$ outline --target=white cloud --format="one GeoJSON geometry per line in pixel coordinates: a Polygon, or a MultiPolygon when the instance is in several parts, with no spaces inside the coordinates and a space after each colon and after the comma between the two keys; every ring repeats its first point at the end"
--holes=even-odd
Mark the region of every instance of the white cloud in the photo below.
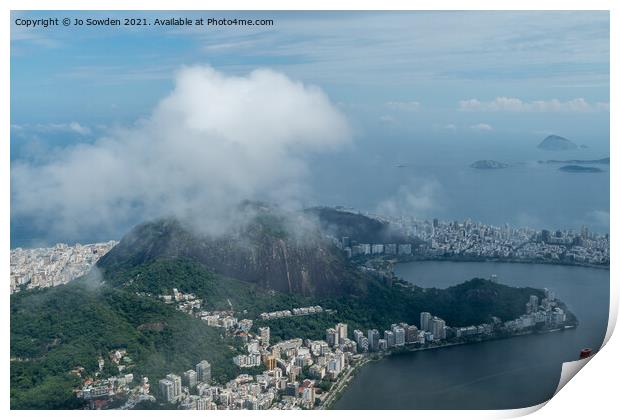
{"type": "Polygon", "coordinates": [[[205,45],[204,48],[207,51],[222,50],[226,50],[243,48],[248,47],[250,48],[255,46],[257,42],[254,40],[242,40],[244,41],[233,42],[229,42],[213,43],[205,45]]]}
{"type": "Polygon", "coordinates": [[[557,99],[545,100],[537,100],[528,102],[518,98],[508,97],[498,97],[491,101],[485,102],[475,99],[460,100],[459,105],[459,110],[464,111],[471,111],[494,112],[502,111],[507,112],[591,112],[609,109],[609,104],[604,102],[590,103],[583,98],[577,98],[563,102],[557,99]]]}
{"type": "MultiPolygon", "coordinates": [[[[131,127],[113,130],[92,144],[82,144],[67,148],[58,160],[39,166],[24,162],[14,163],[11,171],[13,216],[32,217],[41,224],[49,223],[49,231],[69,232],[107,229],[113,231],[121,224],[167,215],[190,219],[211,232],[224,229],[231,218],[231,211],[242,199],[263,199],[287,203],[294,202],[304,191],[303,178],[306,173],[305,157],[308,153],[325,151],[350,143],[350,129],[344,117],[319,88],[302,84],[270,70],[257,70],[244,77],[233,77],[220,73],[209,67],[196,66],[184,68],[177,73],[174,90],[158,104],[150,116],[131,127]]],[[[66,126],[79,133],[84,128],[77,123],[66,126]]]]}
{"type": "Polygon", "coordinates": [[[396,121],[395,117],[394,117],[390,115],[383,115],[379,117],[380,122],[384,123],[389,124],[395,123],[396,121]]]}
{"type": "Polygon", "coordinates": [[[395,195],[379,203],[376,210],[378,214],[397,217],[404,216],[408,216],[423,217],[432,215],[438,208],[438,204],[441,187],[440,183],[435,180],[425,180],[412,178],[405,184],[400,186],[395,195]]]}
{"type": "Polygon", "coordinates": [[[590,211],[587,215],[588,223],[594,223],[597,227],[601,227],[609,229],[610,221],[610,214],[608,210],[596,210],[590,211]]]}
{"type": "Polygon", "coordinates": [[[41,133],[56,132],[68,132],[83,135],[91,134],[91,129],[88,127],[77,122],[73,121],[68,123],[58,123],[36,124],[12,124],[11,129],[15,131],[24,132],[28,132],[28,131],[41,133]]]}
{"type": "Polygon", "coordinates": [[[478,131],[492,131],[493,129],[494,128],[490,125],[486,123],[477,123],[479,124],[472,125],[471,124],[470,129],[478,131]]]}
{"type": "Polygon", "coordinates": [[[77,133],[82,135],[86,135],[90,133],[90,129],[76,122],[70,122],[68,126],[69,129],[77,133]]]}
{"type": "Polygon", "coordinates": [[[459,101],[459,109],[469,111],[478,110],[481,108],[482,104],[479,100],[475,99],[470,99],[466,100],[463,100],[459,101]]]}
{"type": "Polygon", "coordinates": [[[610,106],[609,102],[597,102],[595,105],[596,109],[599,110],[604,111],[608,111],[610,110],[610,106]]]}
{"type": "Polygon", "coordinates": [[[402,111],[414,112],[419,110],[421,105],[418,101],[392,101],[384,103],[386,107],[397,110],[402,111]]]}
{"type": "MultiPolygon", "coordinates": [[[[378,72],[382,75],[382,84],[402,93],[403,87],[439,81],[438,90],[446,86],[445,82],[456,81],[485,87],[491,80],[504,83],[526,79],[556,84],[595,84],[608,87],[609,39],[609,15],[604,12],[472,12],[445,13],[440,11],[424,13],[408,12],[386,13],[343,13],[327,19],[320,14],[309,14],[291,19],[279,18],[277,28],[249,27],[235,34],[220,27],[206,33],[195,28],[170,29],[178,35],[195,37],[207,48],[220,45],[236,48],[252,66],[252,60],[261,63],[268,57],[295,57],[294,62],[284,64],[287,71],[293,71],[296,76],[328,83],[340,82],[366,84],[375,84],[378,72]],[[549,68],[561,67],[563,71],[549,72],[549,68]],[[321,72],[315,71],[320,63],[321,72]],[[373,37],[367,36],[369,29],[373,37]]],[[[263,17],[261,12],[255,12],[255,17],[263,17]]],[[[209,50],[210,54],[218,52],[218,48],[209,50]]],[[[245,65],[235,62],[233,66],[245,65]]]]}

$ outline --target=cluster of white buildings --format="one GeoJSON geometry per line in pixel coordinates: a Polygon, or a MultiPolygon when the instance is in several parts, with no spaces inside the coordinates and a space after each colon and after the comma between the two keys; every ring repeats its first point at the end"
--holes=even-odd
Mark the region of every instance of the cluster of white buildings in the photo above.
{"type": "Polygon", "coordinates": [[[94,380],[90,378],[86,379],[81,389],[78,390],[77,397],[87,400],[105,398],[111,398],[117,394],[130,393],[130,386],[134,380],[133,375],[130,373],[122,376],[116,376],[104,379],[98,379],[94,380]]]}
{"type": "MultiPolygon", "coordinates": [[[[99,372],[95,372],[94,377],[85,377],[80,387],[76,391],[76,396],[89,402],[91,408],[99,408],[104,405],[110,400],[118,396],[128,396],[124,409],[131,408],[141,401],[149,400],[154,401],[153,397],[149,395],[150,387],[148,377],[143,377],[141,381],[136,385],[134,385],[134,373],[129,373],[123,374],[123,371],[129,369],[133,366],[133,362],[127,353],[127,349],[119,349],[109,352],[108,357],[110,361],[118,370],[118,375],[106,378],[102,378],[102,371],[105,365],[105,359],[100,355],[98,359],[99,372]]],[[[83,367],[77,367],[69,373],[81,378],[85,370],[83,367]]]]}
{"type": "Polygon", "coordinates": [[[316,306],[303,307],[299,308],[294,308],[291,310],[284,310],[269,312],[265,312],[260,314],[261,320],[270,320],[289,317],[298,316],[302,316],[322,313],[325,310],[320,306],[316,305],[316,306]]]}
{"type": "Polygon", "coordinates": [[[202,299],[198,299],[194,294],[190,293],[185,293],[181,292],[176,288],[172,288],[172,295],[161,295],[157,296],[166,304],[171,304],[176,303],[177,310],[188,314],[193,315],[202,308],[202,299]]]}
{"type": "Polygon", "coordinates": [[[348,237],[342,237],[341,239],[336,241],[336,245],[344,251],[349,258],[361,255],[411,255],[413,251],[412,244],[407,243],[403,244],[389,243],[384,244],[382,243],[358,243],[354,240],[348,237]]]}
{"type": "Polygon", "coordinates": [[[350,361],[355,360],[356,342],[347,338],[347,324],[339,324],[333,329],[337,337],[324,340],[305,340],[297,338],[270,345],[270,327],[260,327],[256,335],[248,334],[246,343],[247,353],[235,356],[233,362],[243,368],[264,366],[265,370],[261,374],[255,375],[242,374],[222,386],[211,383],[210,371],[207,379],[201,372],[200,363],[195,370],[186,371],[182,376],[171,373],[159,381],[160,396],[167,402],[178,404],[179,408],[200,410],[217,409],[310,409],[321,403],[327,395],[320,389],[319,384],[324,380],[335,381],[349,366],[350,361]]]}
{"type": "Polygon", "coordinates": [[[564,310],[558,306],[552,291],[545,289],[545,297],[539,302],[538,296],[534,295],[530,296],[530,300],[526,305],[526,314],[522,315],[518,318],[504,323],[504,328],[509,331],[518,331],[531,328],[540,325],[548,329],[561,328],[566,321],[566,314],[564,310]]]}
{"type": "Polygon", "coordinates": [[[246,344],[247,354],[241,354],[233,357],[233,363],[242,368],[261,366],[262,357],[261,350],[269,346],[270,340],[270,331],[269,327],[259,327],[259,332],[257,338],[248,340],[246,344]]]}
{"type": "Polygon", "coordinates": [[[245,319],[239,320],[233,315],[234,311],[200,311],[196,316],[206,322],[209,326],[226,329],[226,330],[239,329],[247,332],[253,324],[252,320],[245,319]]]}
{"type": "Polygon", "coordinates": [[[64,244],[59,244],[49,248],[35,248],[27,249],[19,248],[11,249],[10,256],[10,289],[12,294],[24,287],[30,289],[57,286],[68,282],[87,273],[98,260],[117,244],[117,240],[108,242],[83,245],[78,244],[71,246],[64,244]]]}
{"type": "Polygon", "coordinates": [[[415,223],[415,231],[418,237],[427,243],[419,248],[421,255],[436,256],[458,256],[476,258],[499,258],[523,260],[604,265],[609,265],[609,235],[593,234],[584,226],[579,233],[572,230],[560,230],[553,232],[546,230],[540,231],[528,228],[513,228],[507,225],[500,227],[486,225],[469,221],[445,223],[436,219],[432,222],[415,223]]]}
{"type": "Polygon", "coordinates": [[[423,345],[427,343],[440,341],[446,339],[447,326],[444,320],[427,312],[420,313],[420,328],[403,322],[391,325],[391,329],[383,331],[383,335],[376,329],[369,329],[366,336],[361,330],[355,330],[353,335],[359,352],[384,352],[394,349],[401,348],[407,345],[423,345]]]}
{"type": "Polygon", "coordinates": [[[185,293],[173,287],[172,294],[161,295],[157,296],[166,304],[176,304],[176,309],[180,311],[205,321],[209,326],[231,330],[239,330],[247,333],[252,327],[253,321],[249,319],[244,319],[240,320],[234,316],[234,310],[210,311],[203,310],[204,301],[198,298],[192,293],[185,293]]]}

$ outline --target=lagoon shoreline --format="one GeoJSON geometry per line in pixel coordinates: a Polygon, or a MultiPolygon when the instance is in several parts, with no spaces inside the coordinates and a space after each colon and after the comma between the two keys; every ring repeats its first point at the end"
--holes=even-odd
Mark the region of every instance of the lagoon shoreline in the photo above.
{"type": "Polygon", "coordinates": [[[351,367],[349,371],[339,380],[333,385],[333,388],[341,388],[329,392],[325,402],[316,408],[320,410],[331,409],[337,409],[333,407],[339,400],[355,377],[364,366],[370,363],[377,362],[389,357],[422,351],[434,350],[458,346],[479,344],[484,342],[504,340],[536,334],[546,334],[562,332],[568,329],[574,329],[578,327],[578,323],[575,325],[567,325],[561,328],[542,330],[530,330],[512,333],[508,335],[494,335],[487,337],[456,342],[447,342],[442,344],[426,345],[422,347],[406,346],[401,349],[383,352],[379,352],[364,356],[362,360],[351,367]]]}

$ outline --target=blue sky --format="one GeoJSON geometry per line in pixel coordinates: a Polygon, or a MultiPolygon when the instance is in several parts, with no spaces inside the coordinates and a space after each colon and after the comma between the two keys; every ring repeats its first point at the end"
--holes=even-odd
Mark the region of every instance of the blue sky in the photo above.
{"type": "MultiPolygon", "coordinates": [[[[87,126],[125,124],[147,114],[171,88],[173,74],[181,65],[208,64],[225,73],[243,74],[257,67],[267,67],[283,72],[292,78],[318,85],[354,119],[378,124],[412,119],[419,130],[456,126],[466,128],[483,122],[497,130],[508,124],[514,111],[489,112],[481,110],[461,112],[459,101],[474,99],[488,103],[498,97],[517,98],[525,102],[558,100],[562,103],[582,97],[591,108],[570,111],[570,106],[558,105],[559,111],[546,111],[544,121],[564,121],[569,113],[588,123],[605,122],[605,105],[609,100],[609,22],[607,12],[533,12],[285,13],[255,12],[254,17],[275,19],[274,27],[115,28],[85,27],[25,29],[13,25],[11,51],[12,123],[18,125],[78,123],[87,126]]],[[[206,17],[212,16],[247,17],[247,12],[139,13],[89,12],[17,13],[13,17],[147,16],[151,18],[177,16],[206,17]]],[[[555,128],[542,125],[539,111],[521,112],[520,124],[533,131],[555,128]]]]}

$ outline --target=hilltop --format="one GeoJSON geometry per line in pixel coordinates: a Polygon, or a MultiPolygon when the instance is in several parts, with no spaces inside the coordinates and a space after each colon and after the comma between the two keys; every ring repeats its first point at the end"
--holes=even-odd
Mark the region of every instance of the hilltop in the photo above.
{"type": "Polygon", "coordinates": [[[192,227],[177,220],[167,219],[145,223],[136,227],[121,239],[120,243],[98,261],[97,265],[105,277],[117,284],[123,281],[122,275],[128,269],[147,264],[159,259],[187,259],[200,264],[215,273],[257,285],[263,289],[309,296],[318,296],[358,294],[359,273],[331,241],[326,238],[318,229],[307,222],[302,215],[283,212],[272,207],[249,213],[240,226],[228,233],[215,236],[201,233],[192,227]]]}
{"type": "Polygon", "coordinates": [[[573,150],[578,148],[578,146],[570,140],[566,138],[556,135],[550,135],[543,139],[537,147],[540,149],[550,151],[556,151],[573,150]]]}
{"type": "Polygon", "coordinates": [[[417,238],[405,235],[398,230],[393,228],[387,221],[365,215],[360,213],[339,208],[327,207],[313,207],[304,210],[305,214],[316,219],[322,232],[333,236],[339,239],[346,237],[361,243],[414,243],[419,242],[417,238]]]}

